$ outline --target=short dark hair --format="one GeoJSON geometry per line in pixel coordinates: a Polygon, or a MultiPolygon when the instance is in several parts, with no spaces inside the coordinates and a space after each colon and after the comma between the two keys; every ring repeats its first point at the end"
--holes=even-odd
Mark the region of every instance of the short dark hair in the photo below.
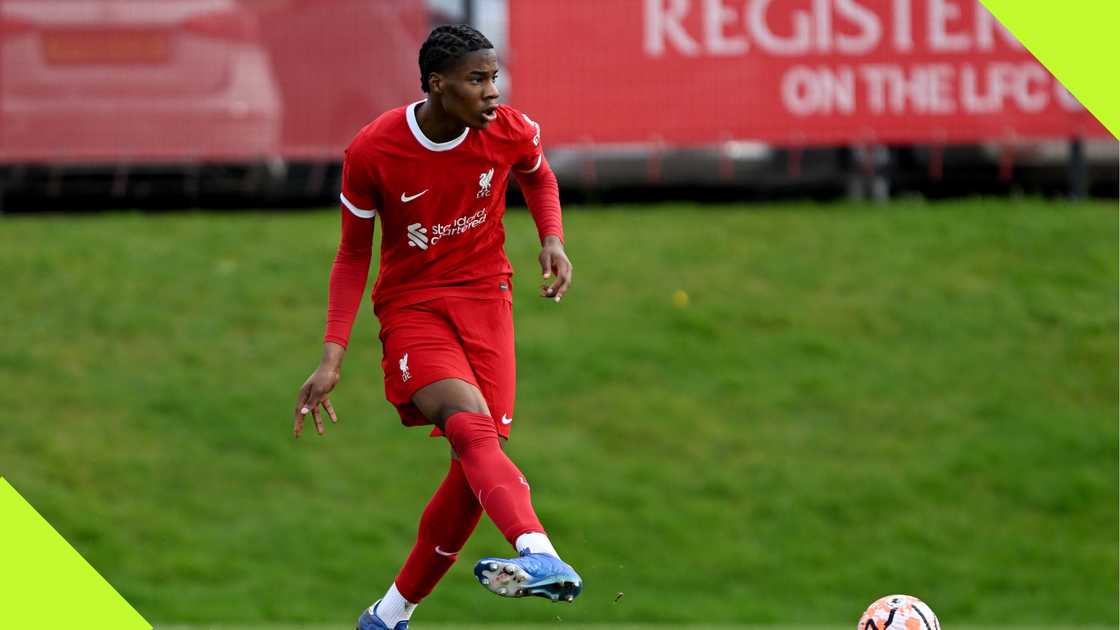
{"type": "Polygon", "coordinates": [[[429,90],[428,78],[431,72],[441,73],[446,71],[468,53],[483,49],[492,49],[493,45],[481,32],[466,24],[441,25],[432,30],[420,48],[419,61],[422,89],[426,94],[429,90]]]}

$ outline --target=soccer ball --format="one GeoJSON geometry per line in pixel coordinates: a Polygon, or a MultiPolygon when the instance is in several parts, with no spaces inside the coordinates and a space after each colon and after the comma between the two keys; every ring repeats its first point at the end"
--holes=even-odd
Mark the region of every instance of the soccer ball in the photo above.
{"type": "Polygon", "coordinates": [[[856,630],[940,630],[939,621],[929,606],[917,598],[907,595],[889,595],[879,599],[870,605],[864,613],[859,622],[856,630]]]}

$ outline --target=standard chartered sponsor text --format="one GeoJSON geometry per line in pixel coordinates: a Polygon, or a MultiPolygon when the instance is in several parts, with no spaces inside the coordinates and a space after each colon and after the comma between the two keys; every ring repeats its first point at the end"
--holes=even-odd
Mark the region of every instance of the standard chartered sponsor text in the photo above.
{"type": "Polygon", "coordinates": [[[464,215],[457,218],[446,224],[433,224],[430,229],[431,238],[430,243],[434,245],[443,238],[459,235],[481,225],[486,221],[488,216],[486,207],[470,215],[464,215]]]}

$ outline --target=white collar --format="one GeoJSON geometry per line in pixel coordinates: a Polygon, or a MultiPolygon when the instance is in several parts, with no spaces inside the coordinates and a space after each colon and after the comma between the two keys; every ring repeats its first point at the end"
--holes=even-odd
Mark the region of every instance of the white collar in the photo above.
{"type": "Polygon", "coordinates": [[[470,127],[465,128],[461,135],[451,140],[440,143],[435,142],[430,139],[422,132],[415,115],[415,109],[418,104],[426,102],[422,100],[410,104],[406,109],[406,117],[409,128],[415,138],[422,146],[431,151],[438,152],[447,151],[455,148],[465,140],[470,130],[470,127]]]}

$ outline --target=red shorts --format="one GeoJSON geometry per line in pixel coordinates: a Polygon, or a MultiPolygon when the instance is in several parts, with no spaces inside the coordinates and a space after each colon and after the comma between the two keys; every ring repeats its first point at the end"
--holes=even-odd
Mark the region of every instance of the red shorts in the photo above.
{"type": "MultiPolygon", "coordinates": [[[[386,397],[396,408],[405,426],[431,425],[411,401],[416,391],[438,380],[456,378],[476,386],[483,395],[500,435],[508,439],[514,412],[516,375],[512,303],[507,299],[488,299],[444,297],[388,310],[379,314],[383,352],[382,364],[386,397]]],[[[431,435],[443,435],[437,427],[431,435]]]]}

